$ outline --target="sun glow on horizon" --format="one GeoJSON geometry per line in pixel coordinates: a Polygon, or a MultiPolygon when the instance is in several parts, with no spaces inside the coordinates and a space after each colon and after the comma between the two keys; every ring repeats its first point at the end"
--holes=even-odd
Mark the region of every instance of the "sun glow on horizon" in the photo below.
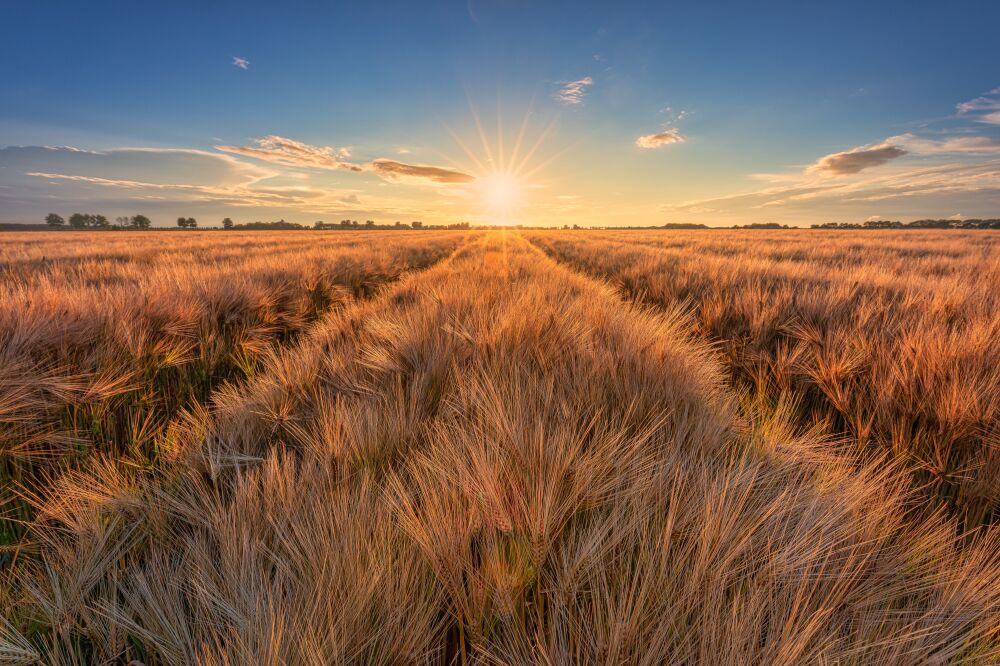
{"type": "Polygon", "coordinates": [[[529,109],[516,129],[505,128],[502,114],[498,104],[495,137],[488,137],[480,114],[471,100],[469,105],[476,133],[473,141],[466,141],[450,128],[446,128],[467,159],[466,164],[452,163],[475,177],[466,190],[473,208],[469,214],[483,222],[502,225],[527,223],[532,212],[539,204],[530,193],[547,189],[545,185],[537,180],[538,176],[562,151],[549,154],[541,161],[536,160],[543,145],[555,129],[556,121],[552,120],[541,130],[532,133],[530,123],[535,114],[529,109]]]}
{"type": "Polygon", "coordinates": [[[486,213],[499,220],[509,221],[514,220],[524,204],[525,186],[515,174],[500,172],[494,172],[477,179],[476,184],[479,198],[483,205],[486,213]]]}

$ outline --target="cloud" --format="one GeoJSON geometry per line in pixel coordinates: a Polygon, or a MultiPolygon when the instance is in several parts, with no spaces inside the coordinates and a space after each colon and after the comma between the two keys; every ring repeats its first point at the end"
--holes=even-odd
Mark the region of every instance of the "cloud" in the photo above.
{"type": "Polygon", "coordinates": [[[243,147],[235,146],[216,146],[218,150],[287,166],[316,168],[331,170],[346,170],[357,173],[372,172],[386,180],[393,181],[408,180],[450,184],[471,182],[475,177],[456,170],[430,165],[413,165],[390,159],[378,158],[366,164],[360,164],[344,161],[351,153],[349,148],[335,148],[327,146],[315,146],[276,135],[268,135],[254,141],[254,146],[243,147]]]}
{"type": "Polygon", "coordinates": [[[472,176],[459,171],[441,167],[424,165],[411,165],[388,159],[376,159],[370,163],[371,169],[379,175],[389,180],[395,180],[399,178],[409,178],[426,179],[436,183],[467,183],[476,179],[472,176]]]}
{"type": "Polygon", "coordinates": [[[909,133],[888,138],[885,142],[902,147],[911,153],[923,155],[965,154],[973,155],[977,154],[986,155],[1000,153],[1000,139],[984,136],[954,136],[941,139],[931,139],[920,137],[909,133]]]}
{"type": "Polygon", "coordinates": [[[589,76],[577,80],[564,83],[556,94],[556,99],[564,104],[573,105],[578,105],[582,103],[587,92],[587,88],[593,84],[593,79],[589,76]]]}
{"type": "Polygon", "coordinates": [[[55,205],[64,210],[85,210],[97,208],[115,214],[141,210],[151,214],[166,213],[177,214],[201,211],[221,212],[233,207],[266,209],[279,213],[291,210],[345,210],[351,194],[335,188],[305,185],[301,180],[267,167],[247,163],[229,155],[186,149],[155,149],[125,148],[102,151],[87,151],[69,147],[0,147],[0,218],[4,221],[28,221],[39,217],[55,205]]]}
{"type": "MultiPolygon", "coordinates": [[[[1000,99],[996,99],[986,96],[982,96],[956,105],[956,109],[959,115],[965,115],[982,111],[988,111],[1000,109],[1000,99]]],[[[988,94],[994,94],[995,91],[992,91],[988,94]]]]}
{"type": "MultiPolygon", "coordinates": [[[[822,175],[800,173],[796,181],[751,192],[684,202],[666,209],[677,211],[694,212],[710,210],[716,213],[745,214],[747,210],[783,206],[792,220],[795,215],[813,214],[818,210],[826,211],[831,215],[844,213],[859,216],[871,202],[896,202],[897,210],[905,201],[914,201],[912,216],[941,215],[951,214],[958,207],[972,206],[986,215],[1000,204],[1000,159],[980,162],[953,162],[906,168],[892,167],[870,176],[832,180],[822,175]]],[[[894,210],[891,214],[896,217],[907,215],[894,210]]]]}
{"type": "Polygon", "coordinates": [[[989,91],[983,95],[968,101],[956,105],[956,111],[959,116],[972,116],[974,121],[990,124],[1000,124],[1000,87],[989,91]]]}
{"type": "Polygon", "coordinates": [[[641,148],[648,149],[654,149],[669,145],[683,142],[685,139],[676,128],[670,128],[657,133],[639,136],[635,141],[635,145],[641,148]]]}
{"type": "Polygon", "coordinates": [[[87,175],[112,180],[128,180],[158,184],[170,184],[180,182],[212,182],[226,186],[249,185],[278,174],[271,169],[247,163],[227,155],[193,149],[121,148],[99,151],[88,151],[71,147],[11,146],[0,149],[0,166],[22,174],[29,172],[50,172],[87,175]]]}
{"type": "Polygon", "coordinates": [[[359,172],[363,171],[362,166],[342,161],[342,159],[350,156],[350,149],[346,148],[339,149],[327,146],[315,146],[276,135],[270,135],[254,140],[255,146],[246,147],[222,145],[216,146],[217,150],[240,155],[287,166],[308,167],[327,169],[341,169],[359,172]]]}
{"type": "Polygon", "coordinates": [[[865,146],[824,156],[806,170],[810,173],[839,176],[859,173],[865,169],[885,164],[908,153],[904,149],[886,142],[880,144],[865,146]]]}
{"type": "Polygon", "coordinates": [[[232,63],[234,66],[243,70],[248,70],[250,63],[248,59],[236,56],[232,57],[232,63]]]}
{"type": "Polygon", "coordinates": [[[981,122],[991,124],[995,124],[1000,125],[1000,111],[996,111],[994,112],[988,113],[982,116],[978,120],[981,122]]]}

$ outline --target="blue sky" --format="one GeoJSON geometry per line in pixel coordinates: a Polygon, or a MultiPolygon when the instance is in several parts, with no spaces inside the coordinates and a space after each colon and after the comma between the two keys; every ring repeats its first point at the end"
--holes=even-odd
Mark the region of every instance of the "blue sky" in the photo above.
{"type": "Polygon", "coordinates": [[[343,219],[616,224],[855,221],[875,217],[1000,216],[1000,2],[676,3],[463,1],[433,3],[7,2],[0,36],[0,222],[36,222],[47,212],[145,213],[164,226],[180,215],[194,215],[210,225],[227,215],[239,221],[282,218],[302,222],[343,219]]]}

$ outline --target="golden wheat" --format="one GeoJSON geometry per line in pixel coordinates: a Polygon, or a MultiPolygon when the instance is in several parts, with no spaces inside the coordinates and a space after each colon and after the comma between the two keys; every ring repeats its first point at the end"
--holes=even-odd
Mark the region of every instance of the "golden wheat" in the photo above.
{"type": "MultiPolygon", "coordinates": [[[[9,234],[0,238],[0,437],[0,484],[9,503],[12,483],[27,487],[28,492],[44,492],[51,469],[84,464],[95,451],[127,457],[136,466],[149,467],[164,444],[169,423],[180,411],[206,401],[221,383],[252,375],[271,345],[289,341],[326,313],[358,297],[371,296],[380,285],[442,259],[463,240],[459,233],[311,234],[307,237],[276,233],[167,233],[91,234],[9,234]]],[[[17,522],[27,517],[23,504],[13,502],[0,522],[0,546],[7,548],[21,537],[17,522]]]]}
{"type": "Polygon", "coordinates": [[[530,239],[562,262],[623,287],[630,295],[669,308],[685,302],[693,312],[698,333],[716,343],[736,382],[771,404],[794,403],[798,423],[817,424],[828,432],[845,433],[861,445],[889,451],[912,467],[918,485],[929,487],[972,526],[991,520],[1000,500],[1000,234],[948,232],[607,232],[583,234],[534,233],[530,239]]]}
{"type": "Polygon", "coordinates": [[[993,662],[1000,656],[1000,541],[989,528],[963,538],[945,515],[912,510],[916,498],[899,463],[834,449],[818,434],[797,434],[784,413],[772,410],[764,422],[730,388],[714,349],[691,333],[692,320],[677,307],[654,308],[621,299],[617,291],[553,262],[514,233],[497,232],[468,241],[447,260],[390,285],[377,296],[333,311],[305,336],[265,356],[260,373],[215,391],[211,408],[194,408],[174,422],[174,437],[153,468],[137,473],[115,457],[60,476],[37,507],[38,557],[19,566],[6,592],[2,650],[16,659],[69,663],[138,659],[146,663],[265,664],[534,663],[892,664],[993,662]]]}

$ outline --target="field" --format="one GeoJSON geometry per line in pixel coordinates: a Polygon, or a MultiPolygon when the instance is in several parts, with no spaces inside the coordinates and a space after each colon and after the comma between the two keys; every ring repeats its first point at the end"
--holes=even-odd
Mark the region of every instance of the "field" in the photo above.
{"type": "Polygon", "coordinates": [[[600,663],[833,664],[996,663],[1000,658],[1000,352],[1000,236],[991,232],[646,232],[513,230],[376,232],[41,233],[0,236],[0,458],[3,489],[0,661],[13,663],[392,664],[600,663]]]}

